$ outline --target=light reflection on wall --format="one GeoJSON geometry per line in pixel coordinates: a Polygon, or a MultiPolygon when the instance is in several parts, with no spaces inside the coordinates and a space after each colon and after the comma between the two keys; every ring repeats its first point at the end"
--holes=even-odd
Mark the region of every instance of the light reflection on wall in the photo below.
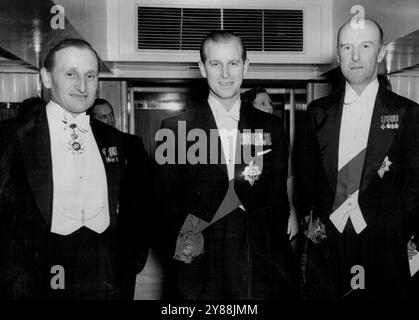
{"type": "Polygon", "coordinates": [[[140,102],[139,107],[142,109],[164,110],[169,110],[173,111],[184,110],[185,108],[185,102],[183,101],[163,101],[157,100],[159,101],[153,100],[144,100],[140,102]]]}

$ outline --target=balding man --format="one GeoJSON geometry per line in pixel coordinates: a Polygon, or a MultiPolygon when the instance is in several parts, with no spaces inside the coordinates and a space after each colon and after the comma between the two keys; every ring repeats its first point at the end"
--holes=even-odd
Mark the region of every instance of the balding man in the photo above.
{"type": "Polygon", "coordinates": [[[378,64],[384,60],[386,53],[382,30],[376,22],[365,18],[364,25],[353,26],[349,20],[339,29],[337,47],[338,61],[346,83],[344,91],[312,102],[309,106],[305,126],[304,138],[298,152],[299,164],[298,171],[300,186],[300,204],[305,214],[311,214],[311,226],[307,234],[313,241],[309,247],[309,260],[306,271],[307,297],[342,299],[356,299],[401,298],[405,296],[409,274],[406,245],[408,235],[403,223],[412,217],[419,199],[419,135],[418,130],[419,110],[414,102],[399,96],[380,86],[377,80],[378,64]]]}

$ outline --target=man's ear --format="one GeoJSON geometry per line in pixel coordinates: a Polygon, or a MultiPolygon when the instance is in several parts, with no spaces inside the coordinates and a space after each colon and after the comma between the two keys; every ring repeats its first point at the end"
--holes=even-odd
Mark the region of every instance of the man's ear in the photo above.
{"type": "Polygon", "coordinates": [[[338,64],[340,65],[341,62],[339,50],[339,47],[336,48],[337,60],[338,64]]]}
{"type": "Polygon", "coordinates": [[[380,63],[384,60],[385,57],[387,52],[386,45],[382,45],[378,54],[377,58],[377,62],[380,63]]]}
{"type": "Polygon", "coordinates": [[[41,70],[41,74],[42,82],[45,88],[46,88],[50,89],[52,86],[52,82],[50,73],[46,68],[42,68],[41,70]]]}
{"type": "Polygon", "coordinates": [[[249,66],[250,63],[248,57],[244,63],[244,67],[243,76],[245,76],[247,74],[249,66]]]}
{"type": "Polygon", "coordinates": [[[206,73],[204,63],[201,61],[199,61],[198,65],[199,63],[199,66],[200,72],[203,78],[206,78],[206,73]]]}

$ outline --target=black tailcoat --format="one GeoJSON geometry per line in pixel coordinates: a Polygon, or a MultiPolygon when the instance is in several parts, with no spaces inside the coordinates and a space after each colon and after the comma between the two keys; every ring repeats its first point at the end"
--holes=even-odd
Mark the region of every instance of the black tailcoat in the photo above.
{"type": "Polygon", "coordinates": [[[310,243],[307,270],[308,295],[313,298],[341,298],[351,289],[350,280],[353,275],[348,269],[342,270],[342,262],[350,255],[357,255],[357,262],[365,269],[365,290],[359,292],[364,298],[393,297],[401,297],[405,295],[406,283],[409,277],[406,245],[409,234],[409,223],[417,214],[419,198],[419,109],[415,103],[380,87],[376,99],[373,112],[359,191],[359,204],[367,226],[358,236],[354,233],[348,220],[347,228],[341,235],[329,220],[336,192],[340,128],[344,96],[344,92],[313,101],[309,106],[304,127],[303,139],[297,143],[296,151],[297,165],[296,169],[298,205],[303,214],[308,215],[312,209],[313,217],[319,217],[325,225],[327,238],[320,244],[310,243]],[[398,115],[398,127],[382,129],[382,122],[394,115],[398,115]],[[386,156],[392,163],[381,178],[378,172],[386,156]]]}
{"type": "MultiPolygon", "coordinates": [[[[234,188],[239,199],[246,211],[238,209],[212,224],[203,231],[206,252],[189,264],[174,260],[173,256],[177,237],[186,216],[192,214],[205,221],[210,222],[226,194],[229,184],[226,164],[221,161],[222,150],[215,120],[207,102],[195,110],[163,120],[162,128],[171,130],[176,138],[176,151],[184,138],[178,133],[179,123],[186,123],[186,134],[193,129],[201,129],[207,138],[206,151],[206,162],[197,164],[179,164],[177,153],[176,164],[159,165],[161,181],[158,187],[163,194],[160,198],[163,206],[160,226],[168,230],[163,240],[170,262],[174,285],[177,289],[174,297],[186,299],[273,299],[296,296],[296,291],[293,260],[289,241],[286,233],[289,210],[286,187],[288,150],[282,122],[275,117],[242,103],[238,128],[241,134],[248,128],[253,133],[257,128],[270,136],[271,143],[264,145],[259,157],[263,157],[262,173],[252,186],[245,178],[243,171],[250,164],[245,162],[244,147],[238,138],[236,153],[240,151],[242,161],[235,164],[234,188]],[[210,160],[211,155],[218,147],[218,161],[213,165],[210,160]],[[211,129],[215,134],[215,147],[210,144],[211,129]]],[[[187,151],[195,141],[185,141],[187,151]]],[[[255,155],[255,146],[252,145],[252,155],[255,155]]]]}
{"type": "MultiPolygon", "coordinates": [[[[52,261],[51,252],[63,249],[73,250],[75,255],[87,255],[76,259],[84,259],[84,264],[93,266],[88,272],[105,274],[104,283],[104,292],[80,297],[107,299],[133,297],[136,274],[144,264],[148,249],[146,231],[148,227],[142,223],[142,200],[148,198],[144,196],[145,174],[140,175],[148,170],[148,163],[136,153],[128,150],[131,144],[123,133],[94,119],[91,120],[91,128],[105,167],[108,190],[110,225],[101,236],[84,227],[78,230],[86,236],[93,245],[88,248],[79,243],[76,233],[74,242],[65,237],[60,237],[51,233],[53,189],[52,164],[50,146],[50,137],[45,107],[31,115],[5,122],[1,125],[0,198],[0,296],[4,298],[35,299],[62,297],[67,298],[77,297],[77,293],[56,295],[50,286],[52,261]],[[117,148],[117,161],[109,161],[109,147],[117,148]],[[93,256],[98,256],[99,266],[94,263],[93,256]],[[56,248],[56,239],[63,242],[56,248]],[[98,246],[98,254],[92,246],[98,246]]],[[[71,274],[71,270],[65,273],[71,274]]]]}

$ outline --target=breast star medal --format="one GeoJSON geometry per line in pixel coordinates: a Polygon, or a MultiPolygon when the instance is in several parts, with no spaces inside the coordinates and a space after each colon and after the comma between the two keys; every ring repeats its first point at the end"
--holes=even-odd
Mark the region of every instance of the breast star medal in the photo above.
{"type": "Polygon", "coordinates": [[[377,172],[380,177],[380,178],[384,178],[383,177],[385,173],[386,172],[390,170],[389,168],[392,163],[389,159],[388,156],[386,156],[380,168],[377,172]]]}
{"type": "Polygon", "coordinates": [[[249,182],[252,187],[256,180],[258,180],[261,173],[262,173],[259,166],[254,163],[256,162],[252,161],[251,161],[248,166],[246,166],[242,173],[243,177],[244,175],[245,180],[249,182]]]}
{"type": "Polygon", "coordinates": [[[84,150],[84,143],[80,141],[79,136],[76,132],[76,128],[77,129],[82,132],[84,132],[79,128],[78,128],[76,124],[72,123],[74,124],[70,124],[69,127],[72,131],[71,136],[71,138],[68,143],[68,149],[74,154],[81,154],[84,150]]]}

